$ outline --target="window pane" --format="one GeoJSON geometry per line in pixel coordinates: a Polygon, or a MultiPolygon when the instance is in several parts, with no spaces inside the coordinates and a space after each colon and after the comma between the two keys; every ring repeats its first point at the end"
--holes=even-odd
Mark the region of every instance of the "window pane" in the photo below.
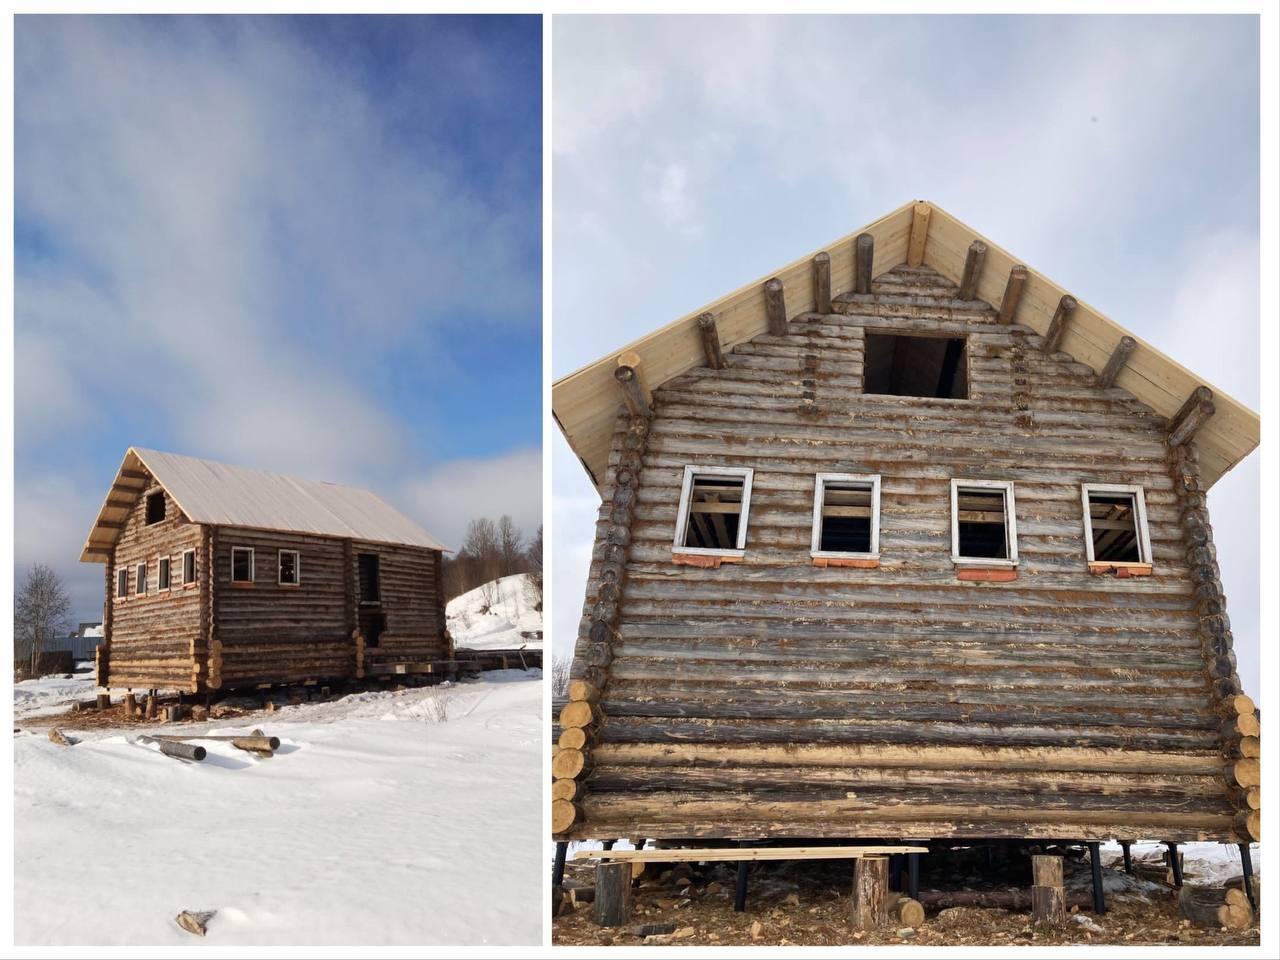
{"type": "Polygon", "coordinates": [[[823,500],[820,523],[820,551],[832,552],[871,553],[871,537],[872,485],[868,483],[858,483],[843,481],[826,481],[823,490],[823,500]]]}
{"type": "Polygon", "coordinates": [[[871,333],[866,333],[864,348],[864,394],[964,399],[969,396],[965,358],[966,339],[871,333]]]}
{"type": "Polygon", "coordinates": [[[164,520],[166,511],[165,496],[162,491],[148,495],[146,501],[146,524],[153,524],[164,520]]]}
{"type": "Polygon", "coordinates": [[[290,551],[282,551],[279,556],[279,562],[280,566],[279,575],[279,582],[285,584],[293,584],[297,583],[297,553],[290,551]]]}
{"type": "Polygon", "coordinates": [[[959,556],[967,558],[998,559],[1009,559],[1004,492],[1000,490],[972,489],[958,488],[957,493],[957,515],[959,556]]]}
{"type": "Polygon", "coordinates": [[[171,562],[169,558],[161,558],[159,562],[158,581],[158,585],[160,589],[168,589],[171,585],[171,562]]]}
{"type": "Polygon", "coordinates": [[[136,585],[135,592],[138,594],[145,594],[147,589],[147,570],[145,564],[139,564],[136,568],[136,585]]]}
{"type": "Polygon", "coordinates": [[[117,596],[127,596],[128,590],[128,577],[127,570],[119,570],[117,574],[117,596]]]}
{"type": "Polygon", "coordinates": [[[1125,493],[1101,493],[1091,492],[1089,496],[1090,523],[1095,561],[1132,562],[1142,562],[1134,495],[1125,493]]]}
{"type": "Polygon", "coordinates": [[[195,582],[195,556],[194,552],[186,552],[183,557],[183,583],[191,583],[195,582]]]}
{"type": "Polygon", "coordinates": [[[683,545],[689,547],[732,550],[737,548],[744,484],[743,478],[694,475],[691,485],[688,510],[683,545]]]}
{"type": "Polygon", "coordinates": [[[251,552],[246,549],[235,549],[232,555],[232,580],[236,582],[248,582],[252,580],[251,565],[251,552]]]}

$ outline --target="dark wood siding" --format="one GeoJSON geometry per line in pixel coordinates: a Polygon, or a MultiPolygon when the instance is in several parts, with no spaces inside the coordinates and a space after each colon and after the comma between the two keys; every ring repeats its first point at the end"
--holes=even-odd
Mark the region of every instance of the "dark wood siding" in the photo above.
{"type": "Polygon", "coordinates": [[[440,552],[422,548],[353,541],[350,547],[357,559],[361,553],[377,555],[380,600],[376,608],[385,616],[385,627],[376,647],[365,647],[364,664],[366,671],[382,663],[446,658],[449,652],[444,629],[444,603],[439,583],[440,552]]]}
{"type": "MultiPolygon", "coordinates": [[[[1100,389],[1090,368],[1039,350],[1040,338],[1025,327],[1000,325],[990,307],[955,300],[955,287],[927,268],[899,268],[876,281],[870,295],[847,296],[832,315],[795,318],[784,336],[763,335],[728,354],[726,370],[695,370],[659,388],[636,491],[618,621],[607,656],[589,665],[591,619],[584,617],[574,672],[604,686],[572,834],[579,837],[945,836],[1231,838],[1233,813],[1223,778],[1223,747],[1201,646],[1196,596],[1162,421],[1120,389],[1100,389]],[[674,564],[671,545],[686,464],[754,468],[746,556],[713,569],[674,564]],[[1013,582],[963,582],[951,560],[949,483],[952,478],[1014,481],[1020,562],[1013,582]],[[865,331],[967,337],[967,401],[863,395],[862,364],[865,331]],[[809,554],[815,476],[819,471],[881,475],[880,567],[814,567],[809,554]],[[1143,485],[1155,568],[1151,576],[1120,579],[1088,572],[1080,490],[1085,482],[1143,485]]],[[[589,615],[602,580],[622,432],[614,442],[588,592],[589,615]]]]}
{"type": "Polygon", "coordinates": [[[202,526],[189,522],[166,494],[166,519],[150,525],[146,523],[147,495],[163,491],[153,480],[149,482],[129,513],[115,546],[107,587],[106,605],[110,608],[108,645],[108,683],[114,687],[134,688],[175,687],[191,690],[196,682],[196,650],[201,641],[200,594],[198,583],[188,586],[180,584],[182,551],[200,548],[202,526]],[[171,590],[158,590],[158,558],[170,557],[173,576],[171,590]],[[122,567],[128,568],[129,596],[123,600],[115,596],[116,571],[122,567]],[[136,595],[136,565],[145,561],[148,573],[148,593],[144,596],[136,595]]]}

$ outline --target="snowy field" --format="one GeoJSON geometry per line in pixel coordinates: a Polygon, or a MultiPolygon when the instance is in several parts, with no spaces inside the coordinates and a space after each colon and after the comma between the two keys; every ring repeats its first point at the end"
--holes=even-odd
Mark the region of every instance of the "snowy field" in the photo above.
{"type": "MultiPolygon", "coordinates": [[[[60,729],[81,741],[70,748],[49,742],[45,726],[15,734],[15,940],[22,944],[371,944],[535,944],[540,942],[542,886],[542,688],[540,672],[496,671],[459,685],[351,695],[339,701],[299,705],[234,721],[179,725],[182,732],[237,733],[260,727],[283,742],[276,756],[264,760],[209,740],[204,763],[175,761],[136,739],[140,728],[77,731],[71,723],[60,729]],[[216,911],[203,941],[180,929],[173,920],[180,911],[216,911]]],[[[91,678],[32,681],[14,689],[19,722],[93,693],[91,678]]]]}
{"type": "Polygon", "coordinates": [[[477,650],[515,648],[542,649],[542,639],[528,639],[521,636],[522,632],[543,631],[542,613],[535,609],[538,599],[527,574],[517,574],[485,584],[459,596],[447,604],[448,627],[456,648],[468,648],[477,650]]]}

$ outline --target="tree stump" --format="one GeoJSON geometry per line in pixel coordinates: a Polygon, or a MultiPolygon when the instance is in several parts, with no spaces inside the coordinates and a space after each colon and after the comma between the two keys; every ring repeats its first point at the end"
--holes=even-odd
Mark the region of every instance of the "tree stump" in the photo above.
{"type": "Polygon", "coordinates": [[[96,708],[99,710],[105,710],[110,708],[111,704],[110,693],[101,693],[96,695],[96,708]]]}
{"type": "Polygon", "coordinates": [[[595,923],[600,926],[611,927],[623,926],[629,921],[632,908],[632,882],[633,878],[631,864],[625,861],[615,862],[601,861],[596,868],[595,897],[593,903],[593,912],[595,923]]]}
{"type": "Polygon", "coordinates": [[[145,718],[148,720],[154,720],[157,715],[158,704],[154,695],[148,695],[145,702],[145,718]]]}
{"type": "Polygon", "coordinates": [[[127,719],[132,719],[138,714],[138,706],[135,695],[131,692],[126,694],[123,700],[124,714],[127,719]]]}
{"type": "Polygon", "coordinates": [[[882,928],[887,925],[888,913],[886,902],[888,891],[888,858],[883,856],[861,858],[855,861],[854,884],[850,923],[855,930],[870,931],[882,928]]]}

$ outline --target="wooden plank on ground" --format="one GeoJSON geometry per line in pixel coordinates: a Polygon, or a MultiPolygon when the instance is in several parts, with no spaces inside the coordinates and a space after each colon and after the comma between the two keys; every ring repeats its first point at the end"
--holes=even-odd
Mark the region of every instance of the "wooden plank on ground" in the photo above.
{"type": "Polygon", "coordinates": [[[705,848],[639,850],[585,850],[575,853],[573,860],[608,860],[663,863],[711,861],[727,862],[750,861],[835,859],[858,859],[865,856],[882,856],[888,854],[929,853],[926,846],[825,846],[803,847],[705,848]]]}

